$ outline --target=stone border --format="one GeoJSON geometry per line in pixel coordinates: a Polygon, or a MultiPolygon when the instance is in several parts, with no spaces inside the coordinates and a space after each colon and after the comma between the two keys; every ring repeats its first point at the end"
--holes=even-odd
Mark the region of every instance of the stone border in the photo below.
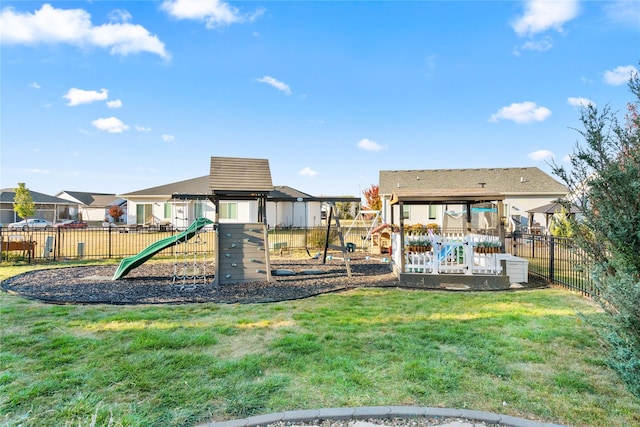
{"type": "Polygon", "coordinates": [[[279,422],[308,422],[319,419],[339,419],[344,420],[378,418],[416,418],[421,417],[434,418],[438,417],[447,418],[461,418],[471,421],[484,422],[514,427],[564,427],[560,425],[544,423],[495,413],[474,410],[428,407],[398,406],[372,406],[370,407],[340,408],[325,408],[309,410],[286,411],[240,419],[202,424],[196,427],[257,427],[279,422]]]}

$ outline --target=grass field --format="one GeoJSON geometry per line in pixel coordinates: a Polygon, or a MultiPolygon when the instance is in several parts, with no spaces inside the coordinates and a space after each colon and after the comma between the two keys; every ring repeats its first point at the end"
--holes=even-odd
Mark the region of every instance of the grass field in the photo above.
{"type": "MultiPolygon", "coordinates": [[[[640,426],[640,401],[628,393],[613,371],[606,366],[599,342],[583,318],[603,315],[587,298],[559,289],[496,293],[451,293],[380,289],[363,289],[291,302],[256,305],[191,304],[166,306],[48,305],[1,292],[0,297],[2,330],[0,352],[0,423],[9,426],[182,426],[285,410],[368,405],[412,405],[469,408],[574,426],[640,426]]],[[[1,266],[0,280],[33,267],[1,266]]]]}

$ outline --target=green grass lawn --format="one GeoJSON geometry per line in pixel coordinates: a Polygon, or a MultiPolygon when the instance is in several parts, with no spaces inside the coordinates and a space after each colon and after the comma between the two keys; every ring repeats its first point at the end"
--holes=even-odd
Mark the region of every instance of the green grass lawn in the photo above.
{"type": "MultiPolygon", "coordinates": [[[[180,426],[285,410],[351,406],[390,405],[438,406],[475,409],[574,426],[640,426],[640,401],[628,393],[613,371],[606,367],[600,344],[579,313],[586,317],[603,315],[594,304],[576,294],[558,289],[496,293],[451,293],[382,289],[365,289],[289,302],[257,305],[194,304],[150,306],[48,305],[0,292],[1,335],[0,358],[0,424],[11,426],[180,426]]],[[[1,279],[33,267],[2,267],[1,279]]]]}

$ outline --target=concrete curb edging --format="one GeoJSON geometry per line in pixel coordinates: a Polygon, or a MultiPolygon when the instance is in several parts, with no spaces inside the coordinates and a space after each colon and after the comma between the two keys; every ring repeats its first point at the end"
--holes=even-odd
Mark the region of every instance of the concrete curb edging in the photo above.
{"type": "Polygon", "coordinates": [[[404,406],[371,406],[369,407],[339,408],[325,408],[309,410],[301,410],[280,412],[220,422],[214,422],[200,425],[196,427],[256,427],[279,422],[303,423],[319,419],[330,419],[351,420],[374,418],[417,418],[421,417],[432,418],[461,418],[471,421],[484,422],[513,427],[564,427],[560,425],[544,423],[505,415],[482,411],[462,409],[404,406]]]}

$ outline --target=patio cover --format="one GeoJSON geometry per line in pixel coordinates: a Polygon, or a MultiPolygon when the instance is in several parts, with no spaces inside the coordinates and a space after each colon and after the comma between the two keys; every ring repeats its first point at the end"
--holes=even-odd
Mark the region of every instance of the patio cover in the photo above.
{"type": "Polygon", "coordinates": [[[442,189],[420,190],[398,190],[392,194],[391,205],[399,203],[408,204],[472,204],[505,200],[504,194],[498,192],[480,188],[471,188],[469,189],[442,189]]]}

